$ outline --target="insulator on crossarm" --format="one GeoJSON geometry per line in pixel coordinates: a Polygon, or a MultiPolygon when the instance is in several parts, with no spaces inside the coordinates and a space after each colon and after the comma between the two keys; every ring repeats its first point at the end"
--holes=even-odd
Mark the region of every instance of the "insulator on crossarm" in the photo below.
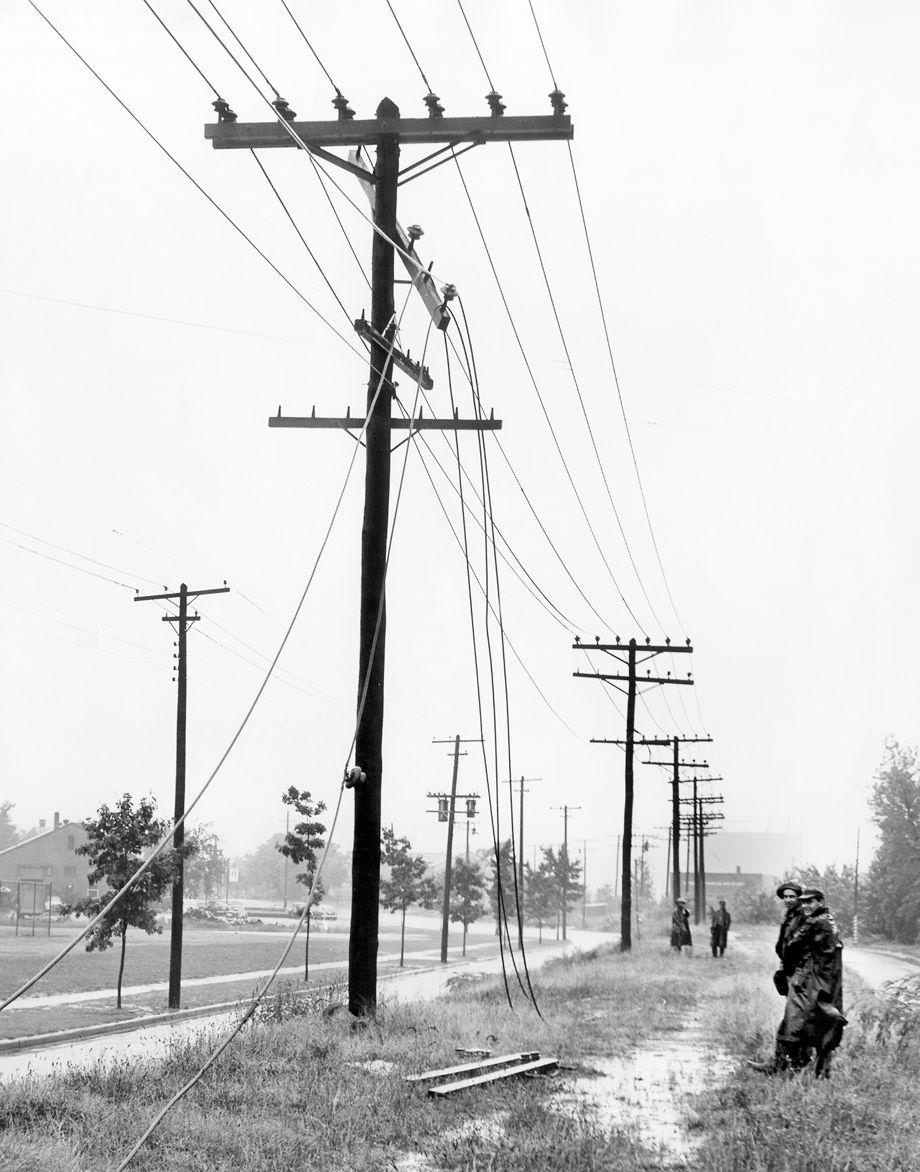
{"type": "Polygon", "coordinates": [[[337,111],[339,120],[344,121],[355,119],[355,111],[349,107],[347,99],[337,90],[336,97],[332,100],[332,104],[337,111]]]}
{"type": "Polygon", "coordinates": [[[424,102],[428,110],[428,117],[432,119],[439,119],[443,117],[444,109],[437,95],[430,91],[424,98],[424,102]]]}
{"type": "Polygon", "coordinates": [[[567,104],[564,99],[566,95],[557,88],[549,94],[549,96],[552,106],[554,116],[563,116],[567,108],[567,104]]]}
{"type": "Polygon", "coordinates": [[[221,97],[212,102],[212,107],[217,113],[219,123],[232,123],[237,121],[237,115],[231,108],[228,102],[221,97]]]}
{"type": "Polygon", "coordinates": [[[500,117],[504,112],[506,108],[505,104],[501,101],[501,95],[494,90],[486,95],[486,99],[489,105],[491,117],[500,117]]]}
{"type": "Polygon", "coordinates": [[[296,112],[291,109],[288,103],[285,99],[279,97],[271,103],[273,107],[282,119],[290,123],[294,122],[296,118],[296,112]]]}

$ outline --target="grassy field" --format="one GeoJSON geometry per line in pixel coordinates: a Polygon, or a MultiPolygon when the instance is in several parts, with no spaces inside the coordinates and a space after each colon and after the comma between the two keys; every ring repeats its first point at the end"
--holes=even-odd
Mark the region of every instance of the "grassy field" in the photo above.
{"type": "MultiPolygon", "coordinates": [[[[87,953],[81,943],[26,996],[112,990],[111,998],[71,1005],[25,1008],[11,1007],[0,1016],[0,1038],[14,1038],[103,1022],[120,1021],[166,1009],[166,990],[125,995],[122,1011],[116,1010],[114,993],[118,964],[118,944],[109,951],[87,953]]],[[[289,933],[251,933],[187,928],[183,940],[183,980],[273,969],[285,945],[289,933]]],[[[15,990],[61,949],[67,937],[0,940],[0,991],[4,996],[15,990]]],[[[161,983],[169,978],[169,934],[150,936],[129,932],[123,987],[161,983]]],[[[310,942],[311,984],[333,980],[347,963],[347,938],[344,933],[313,931],[310,942]],[[319,968],[330,963],[337,969],[319,968]]],[[[198,986],[183,984],[182,1007],[193,1007],[230,1001],[248,996],[257,982],[250,978],[241,981],[198,986]]],[[[412,958],[408,953],[439,949],[439,933],[417,929],[406,937],[406,968],[432,962],[412,958]]],[[[398,964],[400,938],[383,923],[380,940],[381,964],[388,968],[398,964]]],[[[304,964],[304,935],[300,935],[285,965],[296,968],[304,964]]]]}
{"type": "MultiPolygon", "coordinates": [[[[412,1008],[387,1003],[384,987],[377,1021],[357,1031],[343,1012],[328,1018],[280,996],[240,1037],[167,1119],[131,1168],[174,1172],[200,1169],[443,1172],[493,1169],[497,1172],[622,1172],[683,1167],[700,1172],[896,1172],[920,1167],[920,1122],[914,1089],[920,1070],[920,1023],[866,993],[846,997],[850,1023],[830,1080],[767,1078],[748,1069],[743,1059],[768,1056],[782,1004],[770,985],[772,932],[741,931],[719,963],[699,947],[694,958],[674,958],[661,938],[650,931],[629,956],[614,951],[553,964],[533,975],[543,1021],[517,992],[513,1014],[498,982],[458,983],[453,996],[412,1008]],[[696,1144],[684,1164],[643,1147],[628,1120],[615,1124],[587,1107],[574,1111],[563,1090],[572,1073],[589,1074],[601,1057],[623,1058],[646,1039],[678,1034],[691,1018],[704,1024],[711,1042],[734,1055],[718,1091],[695,1097],[696,1087],[673,1086],[674,1098],[686,1097],[687,1120],[696,1144]],[[557,1056],[568,1071],[557,1078],[516,1080],[438,1102],[404,1081],[403,1075],[459,1062],[455,1047],[486,1047],[497,1053],[534,1049],[557,1056]]],[[[149,1120],[206,1057],[203,1043],[178,1046],[169,1060],[149,1070],[136,1063],[63,1075],[51,1083],[0,1087],[0,1167],[29,1172],[114,1169],[149,1120]]]]}

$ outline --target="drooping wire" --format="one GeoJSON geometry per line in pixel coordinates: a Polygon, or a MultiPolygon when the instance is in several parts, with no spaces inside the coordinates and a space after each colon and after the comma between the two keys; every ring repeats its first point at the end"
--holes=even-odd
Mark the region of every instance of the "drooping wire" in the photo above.
{"type": "Polygon", "coordinates": [[[178,160],[98,73],[33,0],[27,0],[30,6],[103,87],[125,112],[231,227],[261,258],[307,308],[353,352],[363,358],[362,354],[347,338],[343,336],[236,222],[178,160]]]}
{"type": "Polygon", "coordinates": [[[210,6],[219,19],[265,82],[275,95],[276,99],[281,100],[281,95],[238,36],[218,8],[214,0],[208,0],[210,6]]]}
{"type": "MultiPolygon", "coordinates": [[[[485,496],[488,502],[488,514],[491,526],[491,548],[494,566],[496,591],[496,607],[500,641],[505,720],[505,731],[509,780],[513,775],[511,745],[511,728],[510,699],[507,666],[506,639],[501,600],[501,585],[496,550],[493,507],[488,462],[488,455],[481,431],[477,431],[482,456],[485,496]]],[[[510,857],[512,864],[515,907],[521,955],[529,996],[538,1015],[542,1017],[531,982],[523,940],[523,915],[522,904],[523,892],[519,891],[517,861],[515,857],[513,796],[509,785],[509,799],[510,821],[512,828],[510,857]]],[[[483,415],[475,356],[468,322],[462,298],[458,298],[467,352],[476,390],[473,399],[477,418],[482,419],[483,415]]],[[[496,772],[496,787],[500,784],[496,772]]]]}
{"type": "Polygon", "coordinates": [[[161,26],[185,58],[205,83],[212,91],[218,101],[222,100],[221,94],[171,30],[156,11],[148,0],[141,0],[156,20],[161,26]]]}
{"type": "MultiPolygon", "coordinates": [[[[160,1111],[119,1166],[117,1172],[123,1172],[169,1112],[200,1080],[237,1036],[256,1011],[276,978],[293,945],[311,907],[313,897],[329,848],[340,811],[345,786],[343,781],[339,788],[339,794],[331,830],[323,850],[319,865],[313,875],[309,892],[299,919],[282,955],[266,982],[253,998],[240,1020],[192,1078],[188,1080],[160,1111]]],[[[378,606],[373,636],[351,740],[345,759],[346,771],[355,746],[367,698],[385,604],[385,594],[382,589],[378,606]]],[[[410,450],[407,444],[397,490],[383,571],[384,585],[387,576],[410,450]]],[[[409,431],[410,439],[417,414],[422,368],[433,322],[427,331],[409,431]]],[[[386,377],[381,373],[376,390],[367,412],[364,431],[380,399],[386,377]]],[[[384,372],[388,367],[395,345],[395,338],[391,342],[384,372]]],[[[356,444],[352,459],[359,449],[356,444]]]]}

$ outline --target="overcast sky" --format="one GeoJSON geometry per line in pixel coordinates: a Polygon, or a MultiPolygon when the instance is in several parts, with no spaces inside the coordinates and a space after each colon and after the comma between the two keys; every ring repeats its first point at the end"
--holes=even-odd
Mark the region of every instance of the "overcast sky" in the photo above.
{"type": "MultiPolygon", "coordinates": [[[[587,665],[572,636],[692,639],[695,686],[652,691],[636,717],[644,735],[710,733],[727,828],[803,834],[805,862],[853,861],[857,829],[870,841],[867,791],[887,733],[917,743],[916,515],[918,168],[917,6],[909,3],[535,3],[547,50],[575,126],[573,150],[622,392],[666,583],[646,523],[601,326],[566,144],[519,144],[514,151],[574,369],[628,547],[611,508],[540,271],[507,146],[473,149],[460,164],[534,376],[529,378],[453,163],[400,188],[400,222],[424,227],[419,253],[463,298],[485,406],[503,420],[502,451],[487,443],[494,518],[527,572],[566,617],[556,622],[500,563],[511,711],[511,772],[532,779],[524,823],[528,846],[560,840],[565,802],[575,844],[588,843],[589,882],[611,876],[622,811],[622,754],[589,738],[624,736],[623,697],[570,673],[587,665]],[[566,474],[568,468],[613,574],[604,567],[566,474]],[[533,386],[536,381],[559,440],[561,461],[533,386]]],[[[4,393],[0,614],[2,625],[2,793],[23,828],[56,811],[77,820],[124,791],[153,793],[170,813],[176,741],[172,633],[155,603],[133,604],[132,590],[230,585],[233,593],[202,599],[190,646],[188,794],[197,792],[238,728],[310,576],[355,450],[338,432],[268,430],[270,413],[362,414],[368,372],[356,335],[248,152],[214,152],[202,135],[213,94],[140,2],[44,0],[43,9],[112,88],[342,336],[310,309],[153,144],[24,0],[0,2],[0,93],[5,181],[0,187],[0,371],[4,393]]],[[[435,434],[409,448],[389,570],[384,816],[420,850],[439,850],[444,836],[424,795],[449,786],[451,760],[433,738],[480,736],[464,561],[440,506],[460,526],[449,446],[435,434]]],[[[281,791],[293,783],[334,802],[354,722],[363,462],[360,455],[279,671],[196,813],[239,854],[282,827],[281,791]]],[[[290,1],[319,59],[361,118],[385,96],[419,117],[427,89],[383,0],[332,7],[290,1]]],[[[363,194],[350,175],[322,164],[326,190],[303,152],[277,150],[260,156],[350,317],[369,307],[370,237],[363,194]],[[331,199],[361,263],[357,265],[330,210],[331,199]]],[[[332,118],[332,86],[279,3],[217,4],[266,75],[303,119],[332,118]]],[[[423,71],[450,115],[486,114],[487,80],[457,6],[401,0],[395,7],[423,71]]],[[[549,113],[550,78],[526,1],[463,5],[509,114],[549,113]]],[[[187,4],[154,0],[156,9],[241,120],[265,121],[266,107],[187,4]]],[[[637,766],[637,831],[666,834],[668,786],[659,770],[637,766]]],[[[450,412],[442,337],[427,338],[435,411],[450,412]]],[[[401,322],[403,348],[425,352],[428,316],[410,299],[401,322]]],[[[468,744],[459,787],[485,793],[482,757],[468,744]]],[[[463,464],[479,485],[476,438],[462,436],[463,464]]],[[[335,835],[346,849],[353,833],[348,796],[335,835]]],[[[469,518],[474,565],[482,575],[483,534],[469,518]]],[[[454,391],[466,416],[471,394],[453,360],[454,391]]],[[[484,657],[482,594],[473,599],[484,657]]],[[[407,448],[394,455],[394,497],[407,448]]],[[[663,670],[690,670],[677,655],[663,670]]]]}

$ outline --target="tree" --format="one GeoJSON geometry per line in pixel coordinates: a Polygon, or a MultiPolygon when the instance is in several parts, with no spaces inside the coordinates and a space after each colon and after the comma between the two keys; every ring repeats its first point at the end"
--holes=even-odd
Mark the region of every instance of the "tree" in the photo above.
{"type": "Polygon", "coordinates": [[[273,834],[253,851],[244,856],[239,862],[240,878],[239,889],[250,898],[277,900],[280,906],[284,889],[284,869],[286,865],[279,856],[278,851],[283,836],[273,834]]]}
{"type": "Polygon", "coordinates": [[[321,901],[323,894],[322,883],[314,881],[318,862],[317,852],[323,850],[326,827],[316,818],[326,810],[324,801],[314,802],[309,791],[299,791],[294,785],[282,794],[282,803],[292,807],[302,819],[286,832],[284,839],[277,847],[278,851],[295,865],[305,867],[296,877],[296,881],[308,888],[307,899],[305,955],[305,980],[309,979],[309,945],[312,908],[321,901]]]}
{"type": "Polygon", "coordinates": [[[920,773],[916,748],[903,747],[892,737],[885,744],[885,758],[878,772],[869,801],[880,838],[878,849],[869,868],[865,903],[869,930],[879,931],[886,938],[914,944],[920,935],[920,773]]]}
{"type": "Polygon", "coordinates": [[[541,868],[535,869],[525,863],[525,886],[526,892],[525,911],[528,922],[536,924],[539,930],[539,941],[542,942],[542,929],[555,921],[558,902],[555,878],[548,874],[541,868]]]}
{"type": "MultiPolygon", "coordinates": [[[[87,842],[77,847],[75,853],[88,856],[90,867],[88,883],[95,886],[104,881],[110,888],[97,897],[81,899],[61,912],[92,918],[101,912],[105,913],[89,934],[86,944],[86,951],[104,950],[113,945],[113,937],[121,937],[121,951],[117,982],[117,1008],[121,1009],[121,995],[128,927],[139,928],[148,934],[161,933],[152,904],[163,898],[178,872],[180,852],[170,845],[161,852],[133,887],[121,897],[117,905],[106,911],[114,896],[134,874],[168,829],[169,823],[156,817],[155,799],[141,798],[135,807],[131,794],[125,793],[113,807],[100,805],[96,818],[83,820],[82,825],[87,835],[87,842]]],[[[191,857],[195,849],[194,841],[187,839],[181,850],[181,858],[191,857]]]]}
{"type": "Polygon", "coordinates": [[[462,923],[463,927],[462,955],[466,957],[466,941],[468,926],[486,913],[483,899],[485,892],[485,880],[480,866],[477,861],[468,862],[461,856],[454,860],[449,909],[449,919],[455,923],[462,923]]]}
{"type": "Polygon", "coordinates": [[[13,822],[10,812],[15,804],[9,801],[2,801],[0,805],[0,850],[17,844],[23,836],[13,822]]]}
{"type": "Polygon", "coordinates": [[[195,850],[184,870],[184,885],[186,894],[191,897],[204,897],[207,901],[215,893],[220,893],[227,863],[227,859],[223,852],[219,836],[214,831],[209,823],[196,827],[186,838],[194,843],[195,850]]]}
{"type": "Polygon", "coordinates": [[[564,900],[567,913],[572,910],[580,897],[580,884],[582,865],[578,860],[568,857],[561,849],[558,853],[551,847],[543,847],[542,852],[543,857],[539,869],[551,884],[555,894],[555,906],[561,914],[564,900]]]}
{"type": "Polygon", "coordinates": [[[491,910],[496,919],[496,935],[501,935],[503,917],[514,910],[515,870],[511,838],[500,844],[497,860],[494,850],[489,857],[490,875],[488,893],[491,910]]]}
{"type": "Polygon", "coordinates": [[[400,968],[404,966],[404,946],[406,913],[409,907],[415,903],[427,909],[436,906],[439,896],[439,886],[434,879],[426,875],[427,865],[422,855],[411,855],[411,844],[405,836],[397,838],[392,827],[384,828],[381,838],[383,864],[389,868],[389,876],[381,880],[380,893],[382,906],[392,913],[401,912],[400,968]]]}

